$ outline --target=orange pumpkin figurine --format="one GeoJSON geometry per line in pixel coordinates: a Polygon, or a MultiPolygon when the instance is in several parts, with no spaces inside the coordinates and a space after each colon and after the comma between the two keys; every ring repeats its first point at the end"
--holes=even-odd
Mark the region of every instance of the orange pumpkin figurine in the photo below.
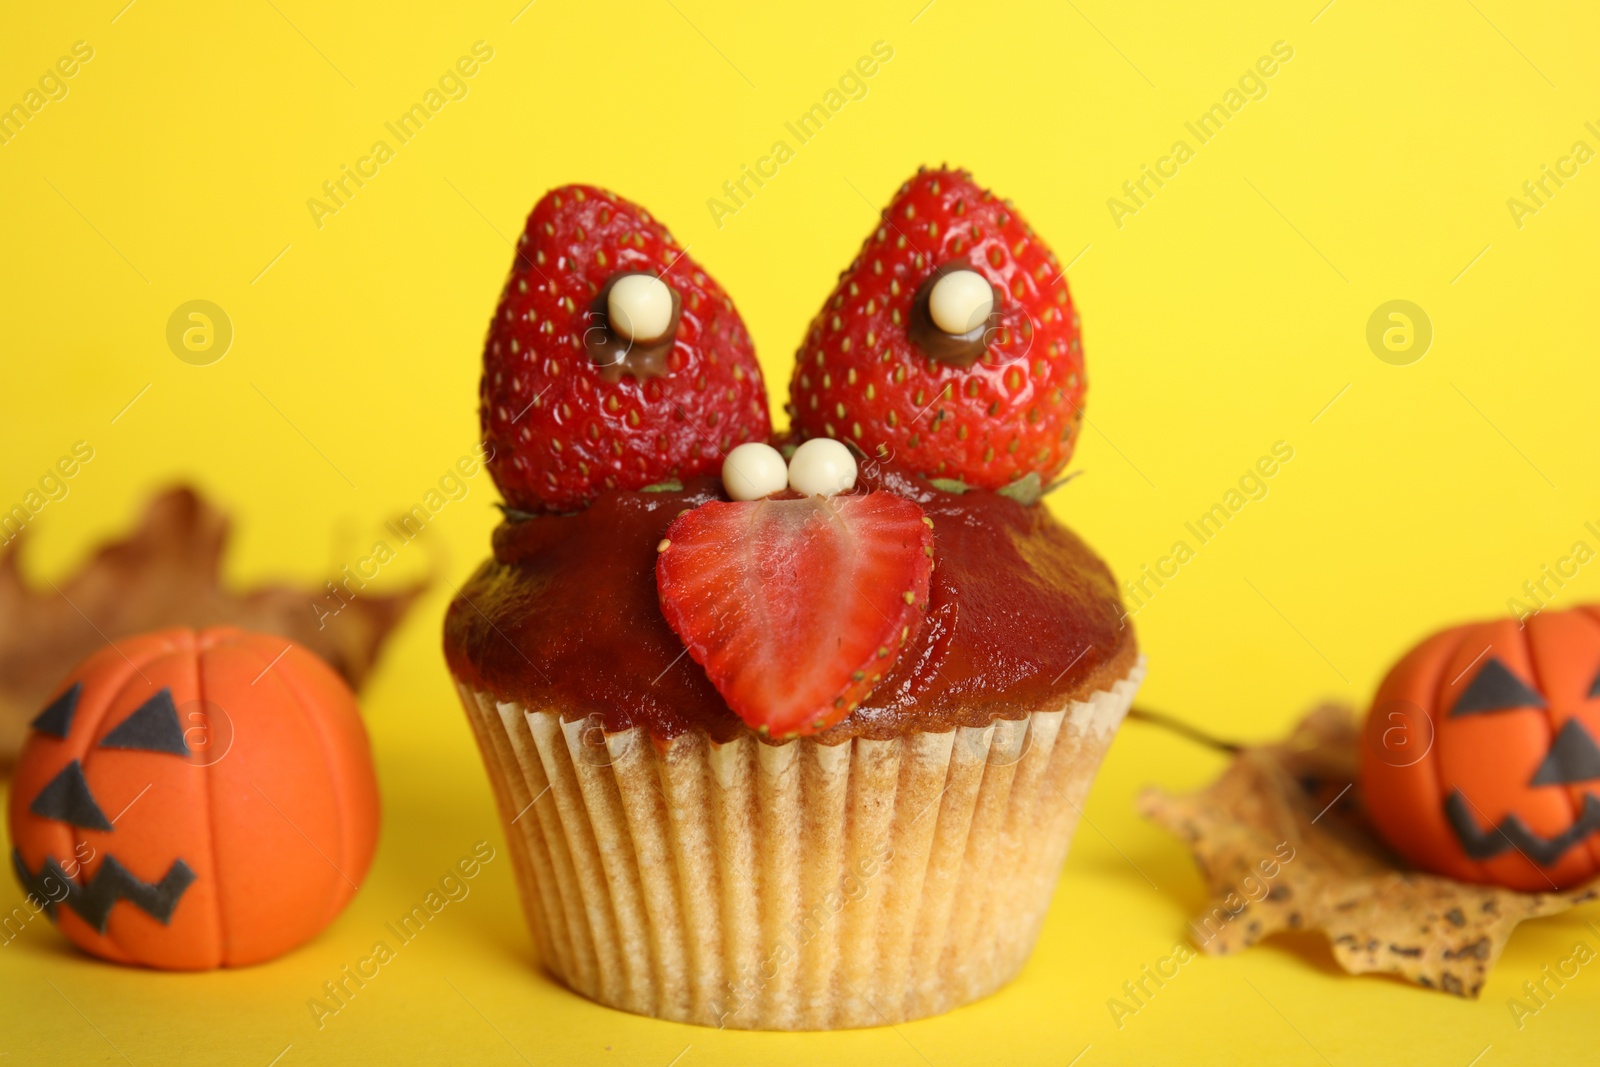
{"type": "Polygon", "coordinates": [[[1537,892],[1577,885],[1600,872],[1600,606],[1534,614],[1522,625],[1509,618],[1454,627],[1424,640],[1394,667],[1378,691],[1365,725],[1361,756],[1364,799],[1371,822],[1389,845],[1419,868],[1460,880],[1537,892]]]}
{"type": "Polygon", "coordinates": [[[223,627],[205,630],[171,629],[119,641],[90,656],[72,672],[33,724],[13,777],[9,808],[14,867],[26,890],[78,947],[109,960],[180,970],[246,965],[275,957],[319,933],[348,902],[367,872],[376,845],[379,803],[367,736],[349,687],[315,655],[283,638],[223,627]]]}

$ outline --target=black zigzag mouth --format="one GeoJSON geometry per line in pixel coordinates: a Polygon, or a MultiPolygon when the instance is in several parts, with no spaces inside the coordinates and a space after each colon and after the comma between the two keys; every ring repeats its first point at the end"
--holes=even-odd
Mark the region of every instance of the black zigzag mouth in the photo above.
{"type": "Polygon", "coordinates": [[[158,882],[146,883],[138,878],[109,854],[87,884],[81,884],[67,874],[54,858],[47,856],[37,873],[30,871],[20,852],[13,848],[13,864],[25,890],[39,901],[51,919],[55,920],[57,906],[63,903],[99,933],[104,934],[114,905],[124,899],[161,923],[168,924],[181,896],[198,877],[182,859],[176,859],[158,882]]]}
{"type": "Polygon", "coordinates": [[[1560,833],[1549,837],[1538,836],[1516,813],[1507,814],[1499,825],[1488,830],[1481,830],[1465,795],[1456,788],[1444,802],[1445,813],[1465,853],[1473,860],[1488,860],[1513,848],[1542,867],[1553,867],[1567,851],[1600,829],[1600,798],[1586,793],[1581,811],[1568,828],[1560,833]]]}

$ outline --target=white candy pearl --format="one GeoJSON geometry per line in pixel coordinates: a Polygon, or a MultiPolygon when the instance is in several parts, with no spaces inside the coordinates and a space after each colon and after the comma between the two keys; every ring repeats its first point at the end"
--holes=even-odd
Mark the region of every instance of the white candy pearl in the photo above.
{"type": "Polygon", "coordinates": [[[655,276],[647,274],[634,274],[619,278],[610,288],[607,298],[607,309],[610,325],[619,335],[634,341],[645,343],[660,339],[668,329],[672,315],[672,295],[665,283],[655,276]]]}
{"type": "Polygon", "coordinates": [[[735,501],[757,500],[786,488],[788,477],[786,465],[781,453],[765,443],[749,442],[737,446],[728,453],[722,466],[721,475],[726,492],[735,501]]]}
{"type": "Polygon", "coordinates": [[[857,475],[857,463],[848,448],[838,441],[827,438],[815,438],[806,441],[799,446],[789,461],[788,484],[794,490],[806,495],[830,495],[848,491],[854,487],[857,475]]]}
{"type": "Polygon", "coordinates": [[[956,270],[942,276],[934,285],[929,295],[929,313],[935,325],[943,332],[954,335],[964,335],[982,325],[994,308],[993,290],[988,280],[972,270],[956,270]]]}

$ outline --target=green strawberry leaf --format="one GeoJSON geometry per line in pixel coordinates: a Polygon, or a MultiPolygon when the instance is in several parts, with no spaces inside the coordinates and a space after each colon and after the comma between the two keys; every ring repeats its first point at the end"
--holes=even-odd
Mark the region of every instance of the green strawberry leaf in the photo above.
{"type": "Polygon", "coordinates": [[[498,503],[494,505],[500,509],[505,520],[512,523],[521,522],[537,517],[535,513],[517,509],[503,503],[498,503]]]}
{"type": "Polygon", "coordinates": [[[998,494],[1005,496],[1025,506],[1031,506],[1037,503],[1045,491],[1039,475],[1035,472],[1029,472],[1011,483],[997,490],[998,494]]]}
{"type": "Polygon", "coordinates": [[[936,488],[959,496],[969,491],[970,487],[960,479],[930,478],[928,482],[936,488]]]}

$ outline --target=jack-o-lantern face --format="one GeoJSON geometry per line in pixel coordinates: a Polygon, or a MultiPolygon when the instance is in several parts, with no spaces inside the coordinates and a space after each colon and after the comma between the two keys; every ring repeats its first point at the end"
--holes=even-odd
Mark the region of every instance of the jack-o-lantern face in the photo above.
{"type": "Polygon", "coordinates": [[[1362,755],[1362,781],[1369,818],[1388,843],[1419,867],[1465,881],[1492,883],[1529,892],[1570,886],[1600,874],[1600,609],[1582,607],[1532,616],[1523,627],[1511,619],[1456,627],[1427,639],[1398,663],[1381,686],[1366,724],[1362,755]]]}
{"type": "Polygon", "coordinates": [[[284,639],[219,627],[206,631],[170,630],[121,641],[94,654],[76,669],[33,723],[13,777],[9,807],[13,866],[26,891],[70,939],[89,952],[119,962],[186,969],[244,965],[273,957],[313,936],[343,908],[368,869],[376,843],[378,800],[367,738],[348,687],[314,655],[284,639]]]}

